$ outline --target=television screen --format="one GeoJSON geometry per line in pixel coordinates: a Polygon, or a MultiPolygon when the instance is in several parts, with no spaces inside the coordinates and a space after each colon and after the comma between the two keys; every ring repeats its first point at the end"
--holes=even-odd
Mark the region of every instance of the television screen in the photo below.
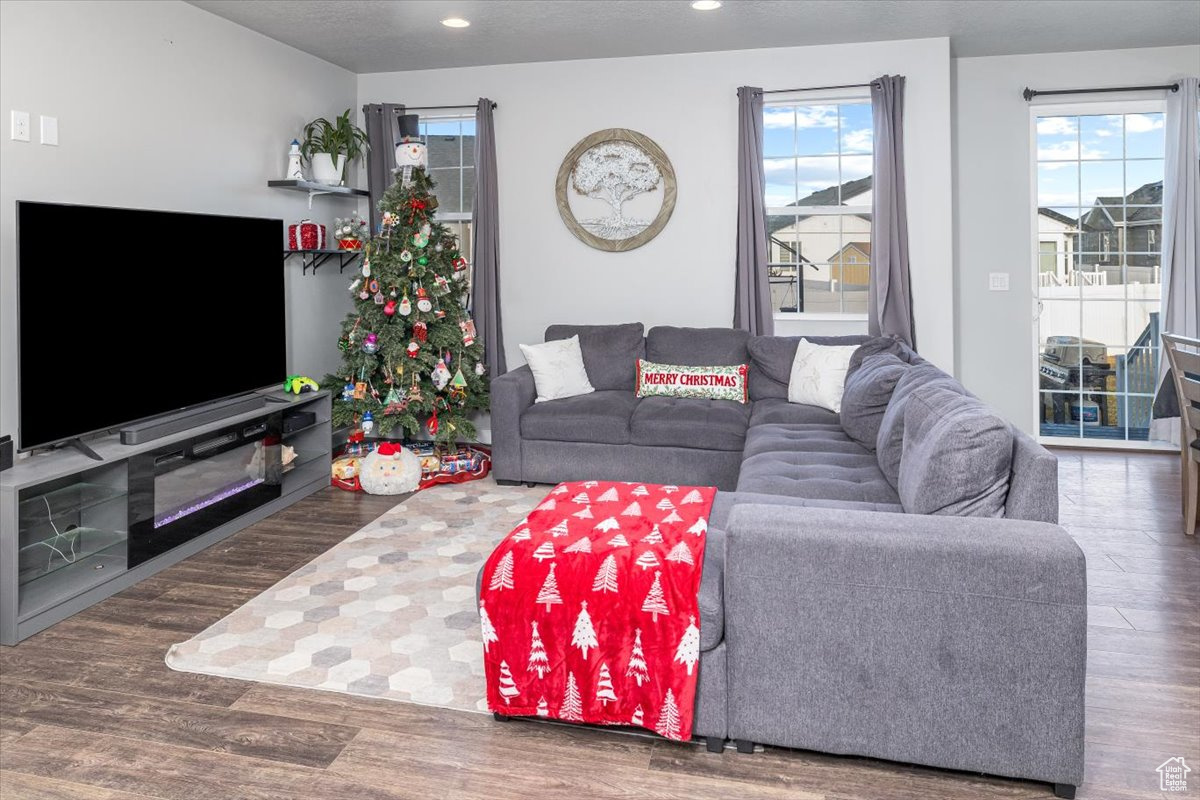
{"type": "Polygon", "coordinates": [[[286,343],[282,220],[27,202],[17,203],[19,346],[19,448],[25,450],[112,428],[134,420],[209,402],[278,383],[286,374],[286,343]]]}

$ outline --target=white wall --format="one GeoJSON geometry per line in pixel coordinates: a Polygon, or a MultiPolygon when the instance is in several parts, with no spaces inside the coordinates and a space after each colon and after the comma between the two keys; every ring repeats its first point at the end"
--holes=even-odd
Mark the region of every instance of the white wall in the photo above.
{"type": "MultiPolygon", "coordinates": [[[[181,2],[6,2],[0,3],[0,111],[5,129],[0,140],[0,411],[0,432],[16,433],[15,201],[30,200],[276,217],[292,222],[309,215],[303,195],[266,188],[266,180],[283,175],[287,145],[309,119],[336,114],[355,104],[354,74],[181,2]],[[33,142],[10,142],[7,127],[12,108],[32,113],[33,142]],[[61,145],[53,147],[38,144],[38,114],[58,117],[61,145]]],[[[346,282],[334,268],[324,267],[317,277],[302,277],[298,263],[288,265],[289,369],[319,377],[339,364],[336,340],[340,319],[348,307],[346,282]]],[[[327,223],[353,209],[353,203],[318,198],[311,216],[327,223]]],[[[246,291],[234,259],[199,279],[227,282],[231,291],[246,291]]],[[[86,257],[107,268],[119,268],[120,258],[100,249],[86,257]]],[[[86,332],[86,323],[66,315],[63,322],[86,332]]],[[[170,253],[148,254],[170,269],[170,253]]]]}
{"type": "MultiPolygon", "coordinates": [[[[359,102],[401,102],[416,106],[471,102],[483,95],[497,101],[496,126],[501,233],[501,283],[505,345],[510,366],[522,363],[517,344],[541,341],[544,327],[555,322],[598,323],[641,321],[648,325],[726,326],[731,324],[736,223],[736,87],[749,84],[771,89],[866,82],[884,73],[907,75],[906,152],[916,323],[922,354],[949,370],[954,366],[952,314],[949,44],[945,38],[841,45],[526,64],[360,75],[359,102]],[[612,127],[632,128],[656,140],[673,163],[678,183],[678,202],[669,224],[653,242],[627,253],[600,252],[576,240],[563,224],[555,206],[554,183],[561,160],[574,144],[595,130],[612,127]]],[[[808,323],[778,327],[780,332],[835,332],[846,323],[808,323]]]]}
{"type": "MultiPolygon", "coordinates": [[[[1178,76],[1200,72],[1200,46],[1175,47],[955,59],[954,66],[954,154],[956,302],[957,372],[965,385],[1019,426],[1032,433],[1034,420],[1033,323],[1035,287],[1033,274],[1029,104],[1019,94],[1026,87],[1045,89],[1163,84],[1178,76]],[[1005,271],[1010,277],[1010,292],[988,292],[988,273],[1005,271]]],[[[1082,96],[1080,101],[1094,101],[1096,96],[1082,96]]],[[[1054,97],[1055,104],[1072,98],[1054,97]]]]}

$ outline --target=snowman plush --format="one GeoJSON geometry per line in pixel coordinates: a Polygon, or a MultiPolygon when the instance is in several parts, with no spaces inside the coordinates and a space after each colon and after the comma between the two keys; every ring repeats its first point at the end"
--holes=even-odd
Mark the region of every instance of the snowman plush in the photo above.
{"type": "Polygon", "coordinates": [[[378,495],[395,495],[414,491],[418,488],[422,473],[420,457],[401,445],[390,442],[384,442],[362,460],[359,470],[359,482],[365,492],[378,495]]]}
{"type": "Polygon", "coordinates": [[[403,185],[409,185],[412,180],[412,173],[415,167],[426,168],[428,160],[426,144],[416,137],[404,136],[396,145],[395,151],[396,169],[403,185]]]}

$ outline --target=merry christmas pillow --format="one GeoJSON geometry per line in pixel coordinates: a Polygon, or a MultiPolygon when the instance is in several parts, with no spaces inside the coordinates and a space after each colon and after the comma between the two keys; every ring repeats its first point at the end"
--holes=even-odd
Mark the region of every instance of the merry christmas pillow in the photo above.
{"type": "Polygon", "coordinates": [[[712,366],[687,366],[658,364],[639,359],[638,363],[636,392],[638,397],[660,396],[724,400],[746,403],[748,399],[747,388],[747,377],[748,365],[712,366]]]}

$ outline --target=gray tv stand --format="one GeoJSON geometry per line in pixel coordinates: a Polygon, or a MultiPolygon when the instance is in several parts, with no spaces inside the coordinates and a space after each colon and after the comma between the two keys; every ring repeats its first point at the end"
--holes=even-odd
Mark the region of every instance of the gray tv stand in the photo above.
{"type": "Polygon", "coordinates": [[[22,459],[0,475],[0,644],[12,645],[150,576],[329,485],[331,445],[331,403],[328,391],[298,395],[273,392],[265,405],[260,395],[256,408],[137,444],[121,444],[119,433],[88,441],[102,462],[70,449],[51,450],[22,459]],[[295,458],[284,465],[276,442],[295,451],[295,458]],[[200,493],[190,500],[188,491],[200,493]]]}

